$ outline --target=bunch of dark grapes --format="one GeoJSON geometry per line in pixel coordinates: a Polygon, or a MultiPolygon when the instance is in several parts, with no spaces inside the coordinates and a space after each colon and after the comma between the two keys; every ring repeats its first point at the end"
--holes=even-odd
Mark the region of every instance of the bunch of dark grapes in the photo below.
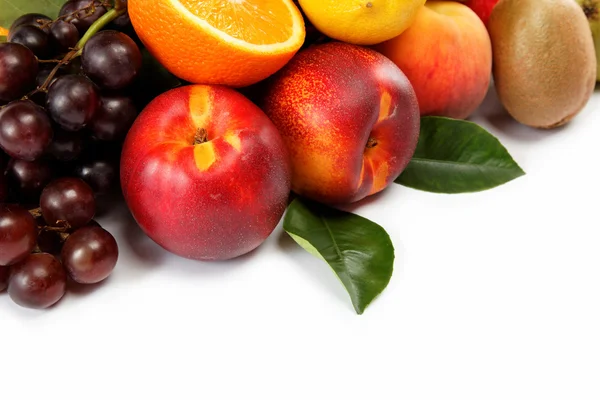
{"type": "Polygon", "coordinates": [[[117,262],[118,248],[115,239],[94,220],[100,204],[119,188],[119,165],[122,142],[138,113],[130,92],[142,66],[142,55],[137,45],[126,32],[132,32],[127,13],[110,11],[114,3],[104,0],[71,0],[64,4],[57,19],[38,14],[25,14],[11,24],[7,43],[0,44],[0,291],[8,289],[10,297],[19,305],[32,308],[47,308],[60,300],[66,291],[68,281],[83,284],[98,283],[109,276],[117,262]]]}

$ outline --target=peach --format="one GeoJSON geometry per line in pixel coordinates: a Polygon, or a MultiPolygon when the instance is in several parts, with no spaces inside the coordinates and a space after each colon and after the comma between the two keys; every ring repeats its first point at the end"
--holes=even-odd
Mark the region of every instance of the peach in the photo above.
{"type": "Polygon", "coordinates": [[[194,85],[174,89],[154,99],[144,110],[135,122],[124,143],[121,162],[121,183],[125,199],[135,220],[149,237],[166,249],[183,257],[202,260],[220,260],[233,258],[254,250],[270,235],[280,220],[286,208],[290,190],[291,169],[287,150],[275,126],[260,109],[236,91],[220,86],[194,85]]]}
{"type": "Polygon", "coordinates": [[[490,17],[493,9],[500,0],[462,0],[462,3],[466,5],[472,9],[480,18],[484,23],[486,27],[490,17]]]}
{"type": "Polygon", "coordinates": [[[337,42],[312,46],[302,51],[267,83],[264,96],[259,103],[278,128],[290,152],[292,163],[292,189],[298,194],[325,204],[341,204],[354,202],[383,190],[398,177],[411,159],[418,141],[420,122],[418,105],[415,93],[406,76],[388,59],[375,51],[354,45],[337,42]]]}
{"type": "Polygon", "coordinates": [[[471,115],[481,104],[488,90],[492,72],[492,53],[491,42],[486,27],[477,15],[468,7],[455,1],[428,1],[420,10],[413,25],[399,36],[376,46],[377,50],[391,59],[405,73],[415,89],[419,102],[421,115],[432,115],[463,119],[471,115]]]}

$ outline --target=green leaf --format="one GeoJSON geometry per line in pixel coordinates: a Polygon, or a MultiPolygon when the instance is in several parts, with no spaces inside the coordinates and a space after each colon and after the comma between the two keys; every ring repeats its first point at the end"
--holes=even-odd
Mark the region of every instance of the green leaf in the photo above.
{"type": "Polygon", "coordinates": [[[347,290],[357,313],[362,314],[367,307],[387,286],[392,275],[394,259],[394,248],[389,236],[381,226],[360,216],[296,198],[289,206],[283,224],[285,231],[301,246],[310,253],[326,261],[336,274],[347,290]]]}
{"type": "Polygon", "coordinates": [[[394,182],[416,189],[438,193],[462,193],[483,191],[499,186],[526,174],[513,159],[506,149],[495,137],[478,125],[471,122],[440,117],[422,117],[421,122],[421,131],[418,145],[413,158],[403,173],[394,182]]]}
{"type": "Polygon", "coordinates": [[[66,1],[60,0],[0,0],[0,26],[8,29],[14,20],[15,20],[22,15],[30,13],[40,13],[52,18],[57,17],[60,9],[66,1]]]}

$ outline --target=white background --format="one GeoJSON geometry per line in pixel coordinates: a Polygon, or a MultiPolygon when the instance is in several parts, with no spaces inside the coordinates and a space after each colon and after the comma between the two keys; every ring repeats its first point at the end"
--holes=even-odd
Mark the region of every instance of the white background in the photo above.
{"type": "Polygon", "coordinates": [[[191,262],[166,253],[144,236],[121,205],[101,222],[117,237],[122,255],[114,275],[104,284],[83,293],[69,293],[56,307],[44,312],[20,309],[4,294],[0,294],[0,398],[9,400],[42,398],[83,399],[250,399],[512,399],[600,399],[600,92],[596,94],[582,114],[565,128],[550,132],[534,131],[508,119],[492,92],[474,119],[497,135],[528,175],[492,191],[465,195],[438,195],[396,186],[352,209],[386,227],[396,247],[395,273],[387,289],[362,316],[356,316],[346,292],[326,264],[299,249],[279,228],[260,249],[238,260],[221,264],[191,262]]]}

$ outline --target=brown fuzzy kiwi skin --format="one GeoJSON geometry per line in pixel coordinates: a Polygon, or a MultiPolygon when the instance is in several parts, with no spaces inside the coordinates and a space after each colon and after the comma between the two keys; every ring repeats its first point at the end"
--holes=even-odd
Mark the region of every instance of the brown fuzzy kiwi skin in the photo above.
{"type": "Polygon", "coordinates": [[[493,10],[488,26],[493,48],[493,76],[499,98],[510,115],[521,123],[532,127],[549,129],[564,125],[572,119],[585,107],[595,88],[597,66],[594,44],[587,19],[581,7],[573,0],[501,0],[493,10]]]}

